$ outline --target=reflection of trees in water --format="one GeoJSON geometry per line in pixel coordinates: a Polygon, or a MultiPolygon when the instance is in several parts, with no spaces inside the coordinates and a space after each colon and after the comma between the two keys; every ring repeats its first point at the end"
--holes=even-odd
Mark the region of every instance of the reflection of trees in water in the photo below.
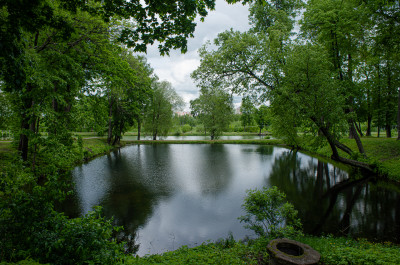
{"type": "Polygon", "coordinates": [[[299,211],[299,215],[302,220],[305,232],[314,234],[329,233],[337,235],[350,235],[372,238],[370,239],[388,240],[399,242],[400,210],[400,194],[384,188],[380,185],[372,182],[370,177],[349,178],[346,172],[318,160],[299,155],[295,152],[286,152],[275,159],[268,181],[268,186],[277,186],[287,194],[287,198],[295,207],[299,211]],[[302,159],[308,159],[304,164],[302,159]]]}
{"type": "Polygon", "coordinates": [[[200,159],[200,164],[199,168],[201,172],[200,177],[200,186],[202,194],[209,194],[216,195],[229,187],[229,184],[232,180],[232,176],[231,167],[230,163],[232,162],[229,158],[225,149],[224,145],[217,144],[213,144],[208,146],[208,148],[204,150],[201,158],[200,159]]]}
{"type": "Polygon", "coordinates": [[[264,156],[261,157],[269,156],[273,156],[272,155],[274,151],[274,147],[269,145],[261,145],[257,147],[256,152],[264,156]]]}
{"type": "MultiPolygon", "coordinates": [[[[122,240],[128,241],[128,249],[131,251],[137,251],[138,247],[134,242],[137,229],[147,223],[148,219],[153,215],[153,211],[158,202],[161,198],[170,197],[172,188],[170,186],[172,181],[168,179],[168,174],[160,174],[157,176],[149,174],[149,165],[144,164],[150,160],[143,156],[152,156],[153,162],[153,166],[157,166],[159,172],[167,172],[167,163],[163,163],[162,158],[156,156],[157,152],[151,149],[149,153],[142,154],[142,150],[139,145],[136,156],[132,162],[127,155],[121,155],[120,149],[107,156],[109,174],[111,179],[109,192],[102,202],[106,217],[113,217],[115,225],[124,226],[124,231],[120,232],[117,237],[122,240]],[[143,179],[147,177],[151,179],[143,179]]],[[[167,150],[162,151],[167,152],[167,150]]]]}

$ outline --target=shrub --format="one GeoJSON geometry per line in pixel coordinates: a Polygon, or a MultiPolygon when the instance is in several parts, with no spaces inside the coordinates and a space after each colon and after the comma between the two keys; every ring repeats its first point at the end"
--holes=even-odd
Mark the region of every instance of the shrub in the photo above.
{"type": "Polygon", "coordinates": [[[183,133],[186,133],[192,130],[192,127],[188,124],[186,124],[182,126],[181,129],[183,133]]]}
{"type": "Polygon", "coordinates": [[[242,206],[247,213],[245,216],[239,217],[239,221],[247,223],[245,227],[250,229],[260,236],[277,238],[278,237],[293,237],[301,234],[301,228],[302,226],[300,220],[297,216],[298,212],[294,209],[293,205],[285,201],[286,195],[278,190],[276,186],[269,188],[265,187],[261,190],[256,189],[247,191],[247,195],[242,206]]]}
{"type": "Polygon", "coordinates": [[[118,244],[112,240],[112,232],[115,230],[111,223],[100,216],[100,208],[82,218],[68,219],[65,215],[54,210],[54,204],[63,199],[68,192],[68,182],[65,174],[76,159],[81,156],[75,148],[68,148],[64,145],[58,143],[52,139],[48,139],[48,145],[41,149],[40,156],[37,160],[37,165],[34,169],[24,166],[23,162],[16,158],[3,164],[0,174],[0,261],[19,262],[28,257],[43,263],[60,264],[74,264],[93,263],[113,264],[120,258],[119,253],[122,253],[122,245],[118,244]]]}

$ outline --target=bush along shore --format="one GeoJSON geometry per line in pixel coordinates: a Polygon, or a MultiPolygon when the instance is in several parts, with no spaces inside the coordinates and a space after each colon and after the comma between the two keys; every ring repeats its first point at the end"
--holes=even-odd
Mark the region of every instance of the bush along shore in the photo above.
{"type": "MultiPolygon", "coordinates": [[[[183,246],[177,250],[160,254],[141,257],[125,253],[124,243],[115,241],[113,234],[124,228],[113,227],[110,220],[106,220],[102,217],[100,207],[83,217],[70,219],[54,210],[54,202],[63,200],[68,193],[70,183],[67,172],[76,165],[112,151],[115,147],[110,147],[102,138],[85,139],[77,136],[71,147],[62,149],[62,145],[53,145],[58,150],[43,150],[36,159],[36,165],[28,165],[16,158],[15,149],[10,142],[0,142],[0,169],[1,175],[0,198],[1,209],[0,216],[0,264],[84,264],[88,263],[103,264],[260,264],[268,260],[266,245],[271,238],[267,233],[256,239],[238,241],[231,237],[214,242],[206,242],[194,248],[183,246]]],[[[321,253],[321,264],[400,264],[400,247],[389,242],[379,243],[369,242],[363,239],[339,238],[328,236],[317,237],[299,234],[292,234],[288,237],[309,245],[321,253]]],[[[370,161],[376,161],[377,168],[391,179],[399,181],[397,176],[400,142],[393,139],[362,138],[370,161]]],[[[131,144],[162,144],[169,143],[182,144],[186,143],[209,144],[261,144],[284,145],[282,140],[218,140],[214,141],[124,141],[116,148],[131,144]]],[[[306,146],[306,150],[329,158],[329,149],[325,147],[314,149],[306,146]]]]}

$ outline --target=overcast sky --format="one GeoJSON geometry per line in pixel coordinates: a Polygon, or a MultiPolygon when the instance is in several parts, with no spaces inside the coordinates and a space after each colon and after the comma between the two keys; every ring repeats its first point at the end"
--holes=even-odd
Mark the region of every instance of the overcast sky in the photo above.
{"type": "Polygon", "coordinates": [[[166,80],[170,82],[177,92],[184,100],[186,103],[185,111],[190,110],[189,101],[198,97],[199,93],[199,89],[195,85],[189,75],[200,65],[200,59],[197,50],[208,40],[213,40],[219,33],[232,28],[235,30],[246,31],[250,27],[248,21],[248,5],[244,6],[240,3],[232,5],[227,4],[224,0],[216,0],[216,7],[214,11],[210,11],[204,22],[198,22],[194,34],[194,38],[188,39],[188,50],[186,54],[181,54],[180,51],[171,51],[169,56],[160,56],[156,46],[152,47],[148,47],[147,57],[148,61],[161,81],[166,80]]]}

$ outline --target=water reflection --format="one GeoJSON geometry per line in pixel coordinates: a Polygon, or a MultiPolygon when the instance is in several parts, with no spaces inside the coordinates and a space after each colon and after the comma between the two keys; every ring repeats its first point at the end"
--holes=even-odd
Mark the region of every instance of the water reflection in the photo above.
{"type": "Polygon", "coordinates": [[[279,157],[275,158],[271,175],[265,180],[268,186],[276,185],[286,193],[289,201],[293,203],[303,221],[304,229],[307,233],[319,235],[328,233],[340,236],[348,236],[365,237],[375,240],[386,240],[400,242],[400,193],[387,188],[388,184],[383,182],[373,183],[371,176],[361,176],[350,179],[345,171],[304,155],[291,152],[285,152],[279,157]]]}
{"type": "Polygon", "coordinates": [[[387,189],[383,183],[372,183],[366,178],[350,180],[347,172],[328,164],[300,153],[291,152],[279,147],[251,145],[178,145],[140,145],[127,147],[78,167],[73,172],[73,178],[75,183],[76,197],[70,200],[68,212],[84,214],[96,205],[103,205],[106,216],[113,216],[116,224],[125,226],[125,231],[121,236],[136,238],[135,244],[140,244],[138,254],[156,253],[177,248],[182,245],[193,246],[207,240],[215,240],[226,237],[231,231],[236,239],[254,235],[237,221],[237,217],[243,214],[241,207],[246,189],[275,185],[286,193],[288,200],[292,202],[299,211],[306,232],[315,234],[328,233],[370,237],[399,242],[400,206],[400,196],[398,192],[387,189]]]}

